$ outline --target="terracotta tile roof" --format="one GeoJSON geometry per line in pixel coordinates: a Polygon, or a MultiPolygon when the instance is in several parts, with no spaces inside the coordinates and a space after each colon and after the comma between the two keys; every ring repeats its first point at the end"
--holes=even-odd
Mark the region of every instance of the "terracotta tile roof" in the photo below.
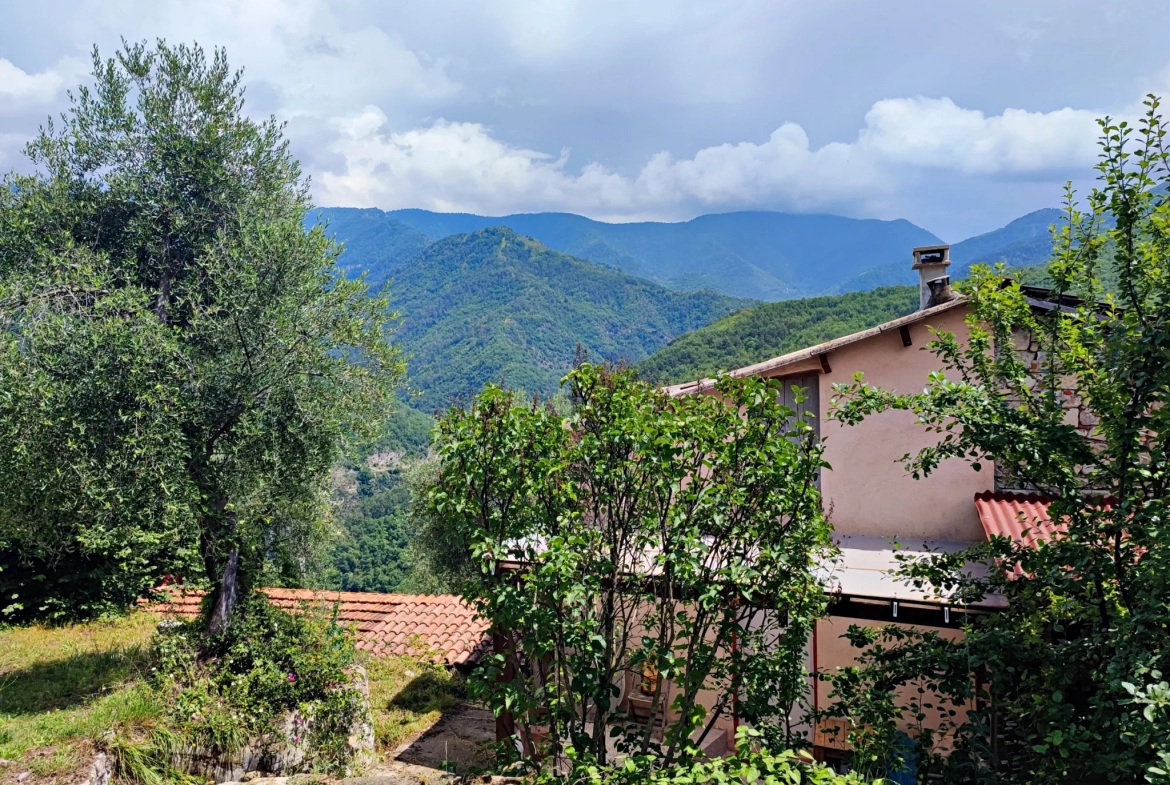
{"type": "MultiPolygon", "coordinates": [[[[376,656],[409,655],[437,658],[451,666],[475,662],[490,644],[489,627],[460,597],[453,595],[427,595],[324,591],[271,588],[262,590],[277,607],[294,610],[308,603],[330,606],[337,603],[339,620],[351,624],[356,634],[358,649],[368,651],[376,656]]],[[[139,604],[152,611],[171,617],[193,618],[198,615],[204,591],[169,588],[159,589],[166,601],[155,603],[140,599],[139,604]]]]}
{"type": "Polygon", "coordinates": [[[1004,536],[1026,545],[1048,540],[1064,531],[1064,525],[1055,523],[1050,517],[1048,511],[1051,499],[1038,494],[1029,494],[987,491],[975,495],[975,506],[987,536],[1004,536]]]}

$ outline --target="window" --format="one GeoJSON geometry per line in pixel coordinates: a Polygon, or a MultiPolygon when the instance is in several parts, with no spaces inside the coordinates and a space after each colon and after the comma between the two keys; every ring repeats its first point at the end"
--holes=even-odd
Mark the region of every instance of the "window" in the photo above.
{"type": "Polygon", "coordinates": [[[810,375],[787,377],[777,380],[783,384],[783,390],[781,394],[781,402],[795,411],[799,417],[809,413],[813,415],[808,420],[813,427],[815,435],[819,438],[820,433],[819,428],[820,423],[819,406],[819,373],[810,375]],[[796,402],[796,393],[794,388],[803,388],[805,397],[801,404],[796,402]]]}

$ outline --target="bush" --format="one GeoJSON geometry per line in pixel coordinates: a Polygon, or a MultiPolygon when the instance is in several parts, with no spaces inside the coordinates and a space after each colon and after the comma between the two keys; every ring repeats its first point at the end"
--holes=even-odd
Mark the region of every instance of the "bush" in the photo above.
{"type": "Polygon", "coordinates": [[[298,613],[285,612],[272,605],[259,593],[242,602],[242,612],[223,635],[205,639],[197,622],[176,625],[160,631],[154,643],[155,669],[154,686],[167,697],[168,719],[184,741],[197,749],[233,753],[248,744],[277,745],[291,743],[306,749],[305,769],[326,772],[343,771],[352,761],[353,751],[348,742],[352,726],[367,711],[363,694],[351,684],[356,653],[350,633],[338,624],[335,617],[306,606],[298,613]],[[289,730],[283,724],[291,714],[297,718],[289,730]]]}
{"type": "Polygon", "coordinates": [[[656,769],[658,759],[652,756],[632,757],[617,765],[605,768],[591,766],[577,767],[570,778],[581,785],[744,785],[861,785],[867,781],[854,774],[838,774],[823,765],[810,762],[790,750],[774,753],[758,745],[762,737],[759,732],[745,727],[740,727],[737,738],[737,753],[733,756],[656,769]]]}

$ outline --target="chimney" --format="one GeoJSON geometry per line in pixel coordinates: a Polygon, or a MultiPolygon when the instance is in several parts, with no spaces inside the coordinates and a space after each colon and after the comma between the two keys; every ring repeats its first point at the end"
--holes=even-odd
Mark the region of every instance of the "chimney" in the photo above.
{"type": "Polygon", "coordinates": [[[955,295],[951,289],[949,276],[946,271],[950,264],[949,245],[920,246],[913,249],[913,269],[919,271],[920,310],[944,303],[954,299],[955,295]]]}

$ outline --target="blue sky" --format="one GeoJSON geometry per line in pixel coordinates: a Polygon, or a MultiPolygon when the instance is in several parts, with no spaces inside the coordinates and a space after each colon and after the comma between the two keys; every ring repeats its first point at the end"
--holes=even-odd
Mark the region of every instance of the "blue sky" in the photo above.
{"type": "Polygon", "coordinates": [[[1064,180],[1091,186],[1097,116],[1135,117],[1145,92],[1170,93],[1170,56],[1163,45],[1170,9],[1166,0],[982,2],[787,0],[692,2],[686,0],[410,2],[347,0],[0,0],[0,169],[22,166],[20,148],[46,116],[65,107],[65,90],[85,80],[93,43],[110,53],[120,39],[160,38],[226,47],[231,62],[244,67],[251,112],[288,120],[288,134],[311,179],[318,204],[460,210],[491,214],[549,210],[575,212],[606,220],[681,220],[703,213],[747,208],[829,212],[861,217],[906,218],[952,241],[996,227],[1030,210],[1057,205],[1064,180]]]}

